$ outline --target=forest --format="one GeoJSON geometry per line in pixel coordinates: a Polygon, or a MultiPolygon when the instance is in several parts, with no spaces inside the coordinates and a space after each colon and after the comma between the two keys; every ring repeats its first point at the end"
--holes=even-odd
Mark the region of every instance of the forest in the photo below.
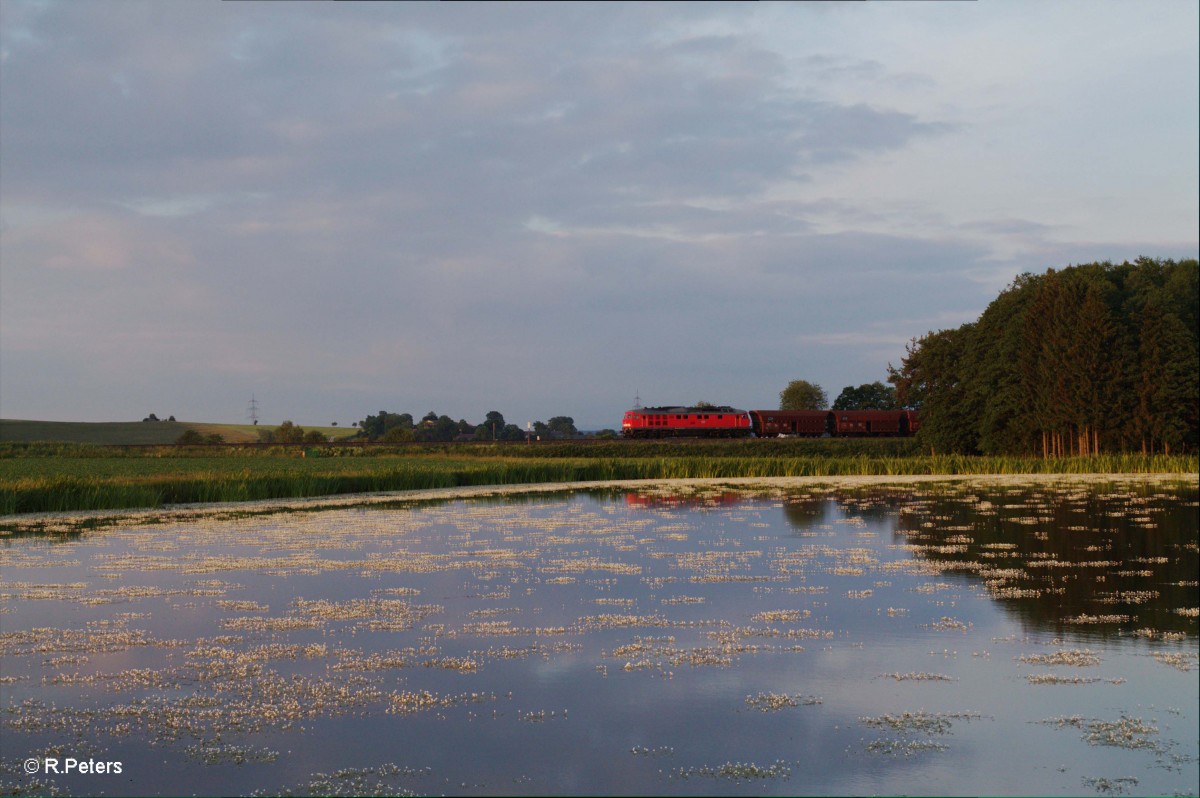
{"type": "Polygon", "coordinates": [[[969,454],[1040,454],[1045,457],[1098,454],[1103,451],[1196,452],[1200,438],[1200,295],[1197,260],[1138,259],[1134,262],[1086,264],[1020,276],[990,304],[977,321],[912,339],[899,368],[888,366],[899,404],[921,409],[921,440],[933,451],[969,454]]]}

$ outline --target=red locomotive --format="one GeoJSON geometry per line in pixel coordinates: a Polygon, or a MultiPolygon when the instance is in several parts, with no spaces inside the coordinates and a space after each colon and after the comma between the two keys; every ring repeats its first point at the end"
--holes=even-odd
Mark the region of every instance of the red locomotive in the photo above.
{"type": "Polygon", "coordinates": [[[750,416],[746,411],[726,406],[718,407],[653,407],[635,408],[625,412],[622,424],[622,434],[626,437],[749,437],[752,432],[750,416]]]}
{"type": "Polygon", "coordinates": [[[745,411],[726,406],[718,407],[657,407],[635,408],[624,413],[622,435],[633,438],[682,437],[782,437],[862,437],[909,436],[916,433],[920,425],[918,413],[910,410],[821,410],[817,411],[761,410],[745,411]]]}

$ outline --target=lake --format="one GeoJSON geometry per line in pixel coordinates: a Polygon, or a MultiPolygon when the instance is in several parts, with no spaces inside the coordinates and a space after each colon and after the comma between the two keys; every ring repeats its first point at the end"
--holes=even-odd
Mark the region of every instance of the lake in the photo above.
{"type": "Polygon", "coordinates": [[[868,487],[665,486],[254,513],[228,505],[189,517],[155,516],[0,537],[0,634],[4,792],[22,794],[624,794],[628,795],[957,794],[1051,795],[1196,794],[1200,743],[1198,491],[1194,481],[1000,483],[965,481],[868,487]]]}

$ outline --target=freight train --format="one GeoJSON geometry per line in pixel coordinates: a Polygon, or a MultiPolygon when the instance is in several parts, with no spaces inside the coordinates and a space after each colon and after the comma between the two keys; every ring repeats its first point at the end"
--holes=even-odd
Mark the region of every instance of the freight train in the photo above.
{"type": "Polygon", "coordinates": [[[910,410],[756,410],[744,411],[727,406],[707,407],[638,407],[625,412],[622,424],[622,435],[629,438],[694,437],[860,437],[909,436],[916,433],[920,425],[918,413],[910,410]]]}

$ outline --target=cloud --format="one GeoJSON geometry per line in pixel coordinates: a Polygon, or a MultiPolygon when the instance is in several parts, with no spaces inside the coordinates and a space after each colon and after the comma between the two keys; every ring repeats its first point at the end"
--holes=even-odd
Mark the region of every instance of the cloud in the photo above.
{"type": "Polygon", "coordinates": [[[36,417],[140,417],[170,396],[176,417],[240,417],[249,392],[298,423],[349,420],[383,409],[474,418],[493,408],[513,417],[571,415],[584,424],[609,423],[638,390],[662,403],[706,399],[744,405],[771,400],[791,378],[855,385],[880,378],[912,335],[972,319],[1016,273],[1098,258],[1195,255],[1195,182],[1196,97],[1169,88],[1164,76],[1195,73],[1194,9],[1172,7],[1154,19],[1112,6],[1078,6],[1073,61],[1052,75],[1013,66],[1064,64],[1053,36],[1002,7],[934,8],[615,4],[599,5],[29,3],[5,0],[0,52],[1,257],[0,392],[6,410],[36,417]],[[1099,88],[1089,72],[1101,55],[1124,89],[1099,88]],[[1104,32],[1123,27],[1132,35],[1116,50],[1104,32]],[[1079,119],[1108,121],[1084,136],[1079,119]]]}

